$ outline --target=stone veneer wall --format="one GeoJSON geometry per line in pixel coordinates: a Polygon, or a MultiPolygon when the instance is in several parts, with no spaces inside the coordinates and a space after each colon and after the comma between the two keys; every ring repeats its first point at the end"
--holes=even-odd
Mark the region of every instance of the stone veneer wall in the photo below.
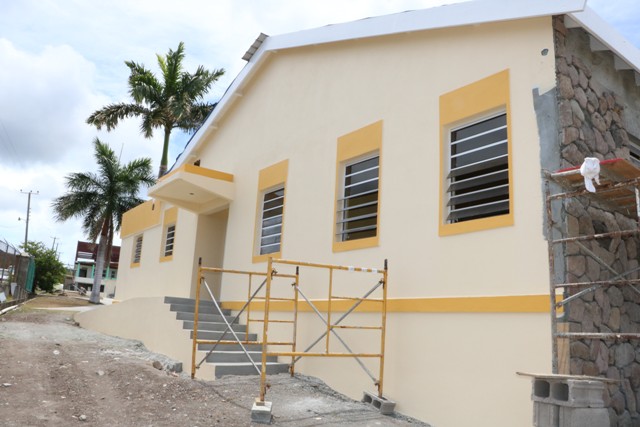
{"type": "MultiPolygon", "coordinates": [[[[562,167],[579,166],[586,157],[629,159],[629,132],[637,132],[640,112],[640,91],[636,85],[632,71],[616,71],[612,53],[608,51],[592,52],[589,47],[589,36],[581,29],[565,29],[562,17],[554,17],[557,86],[558,130],[562,167]]],[[[607,384],[604,398],[610,414],[611,426],[640,426],[640,340],[572,340],[570,346],[570,374],[606,377],[620,382],[607,384]]],[[[640,332],[640,295],[628,286],[607,286],[599,289],[569,303],[566,319],[571,332],[640,332]]],[[[638,252],[640,243],[636,237],[598,240],[567,244],[565,248],[566,282],[580,282],[608,280],[621,273],[638,268],[638,252]]],[[[630,229],[637,227],[635,220],[608,210],[585,198],[576,198],[565,201],[563,213],[566,237],[630,229]]],[[[637,279],[640,273],[632,272],[626,278],[637,279]]]]}

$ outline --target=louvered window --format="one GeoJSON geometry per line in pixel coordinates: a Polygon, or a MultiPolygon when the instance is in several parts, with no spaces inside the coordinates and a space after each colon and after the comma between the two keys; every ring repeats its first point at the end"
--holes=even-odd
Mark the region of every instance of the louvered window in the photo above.
{"type": "Polygon", "coordinates": [[[454,223],[501,215],[509,213],[509,196],[508,144],[506,114],[502,114],[450,131],[450,158],[448,178],[448,212],[447,223],[454,223]]]}
{"type": "Polygon", "coordinates": [[[345,166],[343,197],[338,200],[338,206],[337,241],[347,241],[377,236],[377,230],[379,173],[379,156],[368,158],[345,166]]]}
{"type": "Polygon", "coordinates": [[[640,140],[634,136],[628,133],[629,141],[628,146],[630,154],[630,160],[635,166],[640,167],[640,140]]]}
{"type": "Polygon", "coordinates": [[[175,224],[174,224],[167,227],[164,254],[165,257],[173,255],[174,241],[176,227],[175,224]]]}
{"type": "Polygon", "coordinates": [[[283,212],[284,202],[284,187],[265,193],[263,198],[261,227],[259,253],[261,255],[274,253],[280,251],[282,231],[283,212]]]}
{"type": "Polygon", "coordinates": [[[143,239],[143,237],[144,236],[140,235],[136,237],[134,248],[133,263],[136,264],[140,263],[141,258],[141,254],[143,239]]]}

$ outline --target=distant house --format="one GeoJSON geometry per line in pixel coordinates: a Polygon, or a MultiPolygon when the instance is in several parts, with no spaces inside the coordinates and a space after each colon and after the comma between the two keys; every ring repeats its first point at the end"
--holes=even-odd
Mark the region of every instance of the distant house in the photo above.
{"type": "MultiPolygon", "coordinates": [[[[78,241],[75,259],[75,271],[73,283],[76,287],[91,290],[96,272],[95,269],[98,245],[90,242],[86,242],[78,241]]],[[[120,253],[120,246],[112,246],[110,263],[103,269],[102,274],[101,292],[108,296],[114,294],[118,272],[118,264],[120,253]]]]}
{"type": "MultiPolygon", "coordinates": [[[[389,267],[384,394],[398,402],[397,410],[439,426],[477,426],[510,427],[531,425],[531,384],[516,375],[516,371],[607,376],[619,382],[608,386],[606,400],[613,425],[638,425],[640,388],[640,340],[621,344],[616,338],[575,342],[554,352],[551,331],[558,282],[600,282],[627,271],[631,280],[638,280],[640,240],[622,235],[588,245],[565,244],[557,258],[549,255],[549,224],[570,235],[629,229],[629,215],[605,212],[593,204],[556,207],[554,224],[545,210],[544,172],[579,166],[587,156],[627,166],[640,156],[640,52],[588,8],[583,0],[477,1],[412,11],[270,37],[260,37],[245,56],[247,64],[169,172],[148,191],[153,199],[125,213],[121,230],[122,252],[116,304],[78,315],[81,325],[141,340],[150,348],[191,363],[189,334],[164,302],[166,296],[193,298],[198,285],[198,265],[266,272],[270,257],[343,266],[380,267],[387,258],[389,267]],[[568,362],[559,367],[551,358],[557,352],[568,362]]],[[[567,334],[640,330],[640,299],[632,288],[611,288],[575,298],[561,318],[567,334]]],[[[295,372],[317,376],[339,391],[355,398],[371,384],[353,362],[320,357],[302,359],[295,372]]],[[[238,310],[247,301],[247,290],[224,275],[214,291],[225,309],[238,310]]],[[[332,294],[313,275],[307,297],[332,312],[332,323],[349,305],[331,305],[332,294]]],[[[298,312],[298,335],[310,339],[325,326],[311,310],[298,312]]],[[[284,319],[298,307],[284,299],[273,309],[284,319]]],[[[361,309],[345,327],[368,325],[369,313],[361,309]]],[[[268,330],[262,324],[248,328],[252,334],[268,330]]],[[[269,338],[282,339],[272,324],[269,338]]],[[[251,314],[265,307],[255,304],[251,314]]]]}

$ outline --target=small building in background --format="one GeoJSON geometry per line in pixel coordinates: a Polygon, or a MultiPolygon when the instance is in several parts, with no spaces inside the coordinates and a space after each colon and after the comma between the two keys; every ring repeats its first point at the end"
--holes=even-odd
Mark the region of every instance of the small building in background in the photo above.
{"type": "MultiPolygon", "coordinates": [[[[96,243],[78,241],[75,258],[73,288],[83,288],[88,291],[92,289],[94,278],[96,273],[95,269],[98,247],[96,243]]],[[[108,296],[115,294],[115,288],[118,269],[118,263],[120,252],[120,246],[112,246],[111,251],[110,262],[106,265],[102,272],[101,292],[108,296]]]]}

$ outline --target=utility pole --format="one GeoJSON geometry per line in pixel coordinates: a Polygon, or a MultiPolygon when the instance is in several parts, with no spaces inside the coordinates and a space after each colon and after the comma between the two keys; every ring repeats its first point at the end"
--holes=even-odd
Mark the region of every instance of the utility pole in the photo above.
{"type": "Polygon", "coordinates": [[[23,194],[27,194],[28,196],[28,202],[26,220],[25,238],[24,245],[25,250],[26,250],[28,239],[29,220],[30,216],[30,208],[31,196],[34,195],[39,195],[39,191],[34,192],[31,190],[28,192],[21,190],[19,191],[23,194]]]}
{"type": "Polygon", "coordinates": [[[56,236],[52,236],[50,237],[54,240],[53,241],[51,249],[52,250],[54,249],[56,241],[59,238],[56,236]]]}

